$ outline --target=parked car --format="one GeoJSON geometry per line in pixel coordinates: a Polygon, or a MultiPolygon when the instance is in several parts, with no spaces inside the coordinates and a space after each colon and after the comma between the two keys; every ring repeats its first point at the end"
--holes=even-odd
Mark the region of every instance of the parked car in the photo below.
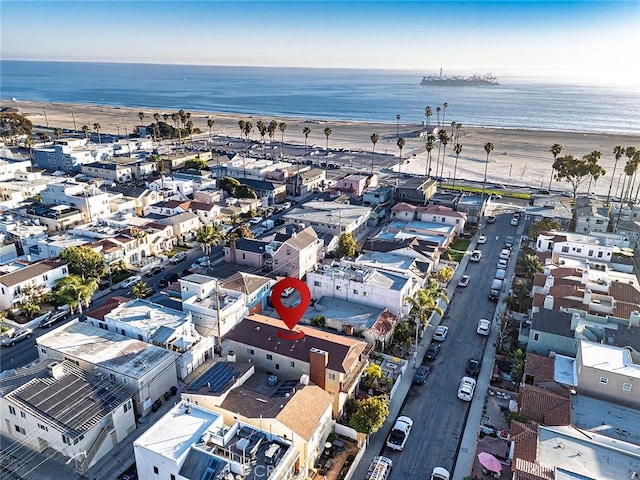
{"type": "Polygon", "coordinates": [[[400,416],[396,421],[387,441],[386,446],[394,450],[402,451],[405,446],[413,425],[413,420],[406,416],[400,416]]]}
{"type": "Polygon", "coordinates": [[[474,250],[471,255],[470,260],[473,262],[479,262],[482,256],[482,251],[478,250],[474,250]]]}
{"type": "Polygon", "coordinates": [[[179,252],[174,255],[174,256],[170,258],[169,262],[175,264],[176,264],[186,259],[188,257],[187,256],[186,252],[179,252]]]}
{"type": "Polygon", "coordinates": [[[493,278],[500,280],[504,280],[506,275],[506,270],[504,269],[498,269],[496,272],[495,277],[493,278]]]}
{"type": "Polygon", "coordinates": [[[511,255],[511,250],[506,248],[502,250],[499,256],[500,259],[505,260],[509,260],[509,259],[511,255]]]}
{"type": "Polygon", "coordinates": [[[477,333],[481,335],[488,336],[490,332],[491,323],[486,319],[480,319],[478,323],[477,329],[477,333]]]}
{"type": "Polygon", "coordinates": [[[467,375],[472,376],[470,377],[475,377],[479,374],[480,370],[481,364],[480,360],[474,358],[470,358],[467,363],[466,370],[467,375]]]}
{"type": "Polygon", "coordinates": [[[292,287],[288,287],[284,289],[281,295],[282,297],[287,298],[292,295],[295,291],[296,290],[292,287]]]}
{"type": "Polygon", "coordinates": [[[123,280],[121,284],[121,288],[128,288],[132,286],[136,283],[141,280],[141,277],[137,275],[129,277],[127,279],[123,280]]]}
{"type": "Polygon", "coordinates": [[[426,366],[422,365],[416,371],[413,378],[413,383],[418,385],[422,385],[425,383],[428,376],[430,372],[430,368],[426,366]]]}
{"type": "Polygon", "coordinates": [[[172,273],[165,275],[158,281],[158,285],[161,287],[166,287],[170,284],[178,280],[179,277],[177,273],[172,273]]]}
{"type": "Polygon", "coordinates": [[[2,346],[9,347],[14,346],[18,342],[27,339],[31,338],[33,331],[31,328],[26,328],[15,331],[12,336],[4,338],[2,341],[2,346]]]}
{"type": "Polygon", "coordinates": [[[474,393],[476,385],[475,379],[466,376],[461,379],[458,391],[458,398],[462,400],[470,402],[473,398],[474,393]]]}
{"type": "Polygon", "coordinates": [[[450,480],[450,474],[445,468],[441,467],[434,467],[434,468],[431,475],[430,480],[450,480]]]}
{"type": "Polygon", "coordinates": [[[508,265],[508,260],[502,259],[501,258],[498,262],[497,267],[498,269],[502,269],[506,270],[506,269],[508,265]]]}
{"type": "Polygon", "coordinates": [[[512,249],[514,241],[514,237],[512,236],[507,236],[505,237],[504,246],[505,248],[512,249]]]}
{"type": "Polygon", "coordinates": [[[40,322],[39,327],[42,328],[48,328],[56,323],[65,319],[70,312],[66,310],[55,310],[48,313],[46,317],[40,322]]]}
{"type": "Polygon", "coordinates": [[[443,325],[439,325],[436,329],[433,336],[433,340],[436,341],[442,342],[445,340],[448,333],[448,327],[443,325]]]}
{"type": "Polygon", "coordinates": [[[428,360],[435,360],[437,357],[441,349],[440,345],[435,343],[431,343],[428,347],[426,351],[425,356],[428,360]]]}
{"type": "Polygon", "coordinates": [[[485,244],[487,240],[487,239],[486,235],[483,234],[479,236],[478,239],[477,243],[480,244],[485,244]]]}
{"type": "Polygon", "coordinates": [[[519,223],[519,219],[515,217],[513,217],[511,221],[511,225],[513,226],[517,226],[519,223]]]}
{"type": "Polygon", "coordinates": [[[151,277],[164,271],[164,267],[162,266],[156,266],[151,269],[144,275],[147,277],[151,277]]]}
{"type": "Polygon", "coordinates": [[[487,223],[492,224],[496,222],[496,217],[494,216],[488,216],[487,219],[487,223]]]}
{"type": "Polygon", "coordinates": [[[466,275],[466,274],[462,276],[458,283],[458,286],[461,287],[467,287],[470,281],[470,275],[466,275]]]}

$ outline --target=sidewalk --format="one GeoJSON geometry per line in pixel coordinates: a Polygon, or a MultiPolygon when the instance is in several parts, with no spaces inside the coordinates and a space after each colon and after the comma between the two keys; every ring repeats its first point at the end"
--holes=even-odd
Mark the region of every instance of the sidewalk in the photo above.
{"type": "MultiPolygon", "coordinates": [[[[400,384],[394,396],[389,403],[389,415],[383,426],[376,433],[369,437],[367,448],[352,478],[366,478],[369,466],[375,456],[380,454],[385,445],[387,437],[393,425],[393,421],[397,418],[405,402],[406,397],[412,385],[415,370],[414,361],[410,357],[408,367],[404,375],[399,378],[400,384]]],[[[431,342],[435,328],[439,325],[442,319],[438,314],[434,313],[432,323],[426,328],[418,347],[415,365],[421,365],[428,346],[431,342]]],[[[454,275],[447,288],[447,294],[450,304],[454,297],[458,281],[464,273],[470,257],[465,255],[458,266],[454,275]]],[[[444,310],[444,317],[447,313],[448,305],[440,299],[439,306],[444,310]]],[[[476,240],[474,237],[469,245],[468,250],[475,248],[476,240]]],[[[470,455],[475,452],[475,447],[470,455]]],[[[480,410],[482,414],[482,404],[480,410]]]]}

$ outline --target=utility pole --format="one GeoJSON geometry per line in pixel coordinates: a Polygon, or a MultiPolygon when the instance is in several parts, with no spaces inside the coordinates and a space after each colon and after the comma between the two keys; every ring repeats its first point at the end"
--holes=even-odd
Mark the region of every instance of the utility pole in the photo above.
{"type": "Polygon", "coordinates": [[[222,357],[221,331],[221,323],[220,318],[221,316],[220,301],[219,282],[220,281],[216,280],[215,285],[216,302],[217,320],[217,345],[216,347],[220,356],[222,357]]]}
{"type": "Polygon", "coordinates": [[[75,117],[73,110],[72,113],[71,111],[74,127],[74,131],[77,131],[77,129],[75,117]]]}
{"type": "Polygon", "coordinates": [[[46,127],[49,128],[49,126],[46,112],[46,108],[44,107],[43,106],[44,118],[45,116],[46,127]]]}

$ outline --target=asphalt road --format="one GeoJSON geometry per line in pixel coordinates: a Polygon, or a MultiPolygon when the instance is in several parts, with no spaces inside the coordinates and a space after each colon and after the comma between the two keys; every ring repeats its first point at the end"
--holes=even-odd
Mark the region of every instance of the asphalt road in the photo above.
{"type": "MultiPolygon", "coordinates": [[[[469,287],[457,289],[441,324],[449,326],[449,332],[436,361],[425,360],[424,364],[431,366],[432,370],[425,385],[411,387],[400,414],[408,416],[414,420],[414,426],[404,451],[399,453],[386,448],[381,452],[395,462],[389,479],[394,480],[427,477],[435,466],[441,466],[452,472],[465,425],[470,403],[457,399],[457,391],[460,380],[464,375],[468,358],[482,358],[486,345],[488,337],[477,335],[476,329],[479,318],[493,319],[497,303],[489,301],[487,297],[490,284],[496,271],[499,254],[503,247],[504,237],[508,235],[515,236],[516,227],[510,225],[511,215],[499,215],[496,223],[481,228],[488,238],[487,243],[479,246],[483,253],[482,261],[468,264],[466,271],[471,277],[469,287]]],[[[415,370],[409,369],[410,375],[415,370]]]]}

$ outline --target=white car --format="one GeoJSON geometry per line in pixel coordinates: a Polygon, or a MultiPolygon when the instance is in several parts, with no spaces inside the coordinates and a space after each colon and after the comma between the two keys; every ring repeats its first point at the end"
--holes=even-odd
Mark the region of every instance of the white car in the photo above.
{"type": "Polygon", "coordinates": [[[491,323],[486,319],[480,319],[478,323],[477,329],[477,333],[481,335],[488,336],[490,332],[491,323]]]}
{"type": "Polygon", "coordinates": [[[499,257],[502,260],[507,260],[509,259],[511,255],[511,251],[508,249],[506,248],[502,250],[499,257]]]}
{"type": "Polygon", "coordinates": [[[404,448],[409,435],[413,426],[413,420],[406,416],[400,416],[396,421],[392,430],[387,440],[386,446],[394,450],[402,451],[404,448]]]}
{"type": "Polygon", "coordinates": [[[187,258],[187,254],[184,252],[179,252],[169,259],[170,264],[171,263],[176,264],[182,261],[187,258]]]}
{"type": "Polygon", "coordinates": [[[434,468],[431,475],[430,480],[450,480],[450,474],[445,468],[441,467],[434,467],[434,468]]]}
{"type": "Polygon", "coordinates": [[[500,269],[506,269],[508,265],[508,260],[500,259],[498,262],[497,268],[500,269]]]}
{"type": "Polygon", "coordinates": [[[2,346],[10,347],[14,346],[18,342],[27,339],[31,338],[33,331],[31,328],[23,328],[25,329],[16,330],[11,337],[5,337],[2,341],[2,346]]]}
{"type": "Polygon", "coordinates": [[[292,287],[288,287],[284,289],[281,295],[282,297],[287,298],[292,295],[295,291],[296,290],[292,287]]]}
{"type": "Polygon", "coordinates": [[[519,219],[514,217],[513,219],[512,217],[511,224],[513,226],[517,226],[519,222],[519,219]]]}
{"type": "Polygon", "coordinates": [[[462,276],[458,283],[458,286],[461,287],[467,287],[470,281],[470,275],[466,275],[466,274],[462,276]]]}
{"type": "Polygon", "coordinates": [[[474,250],[471,255],[470,260],[474,262],[479,262],[482,256],[482,252],[479,250],[474,250]]]}
{"type": "Polygon", "coordinates": [[[475,379],[466,376],[461,379],[458,391],[458,398],[462,400],[470,402],[473,398],[474,393],[476,385],[475,379]]]}
{"type": "Polygon", "coordinates": [[[439,325],[436,329],[433,336],[433,340],[436,341],[442,342],[445,340],[448,333],[448,327],[443,325],[439,325]]]}
{"type": "Polygon", "coordinates": [[[485,244],[487,242],[487,238],[486,235],[483,234],[479,236],[477,243],[480,244],[485,244]]]}
{"type": "Polygon", "coordinates": [[[136,275],[137,276],[132,276],[122,281],[121,286],[121,288],[128,288],[132,286],[139,281],[141,281],[141,277],[136,275]]]}

